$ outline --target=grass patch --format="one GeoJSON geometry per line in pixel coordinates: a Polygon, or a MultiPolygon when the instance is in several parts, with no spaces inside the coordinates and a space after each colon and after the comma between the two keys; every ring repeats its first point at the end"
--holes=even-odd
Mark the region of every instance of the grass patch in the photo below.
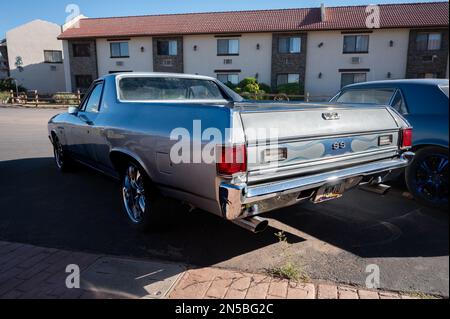
{"type": "Polygon", "coordinates": [[[281,279],[286,279],[291,281],[302,282],[306,282],[310,280],[309,276],[299,269],[299,267],[293,263],[289,261],[287,263],[280,267],[275,267],[271,269],[267,270],[267,273],[272,276],[281,279]]]}
{"type": "Polygon", "coordinates": [[[274,234],[278,240],[281,246],[281,255],[286,261],[282,266],[274,267],[270,269],[266,270],[267,274],[280,279],[286,279],[291,281],[302,282],[308,282],[310,279],[308,275],[303,271],[299,265],[292,261],[292,250],[291,252],[292,245],[290,245],[284,232],[281,231],[274,234]]]}

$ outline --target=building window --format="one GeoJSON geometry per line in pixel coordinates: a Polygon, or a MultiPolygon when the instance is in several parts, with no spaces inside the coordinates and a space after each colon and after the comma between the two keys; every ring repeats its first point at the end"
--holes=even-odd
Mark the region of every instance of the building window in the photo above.
{"type": "Polygon", "coordinates": [[[368,53],[369,47],[369,35],[347,35],[349,36],[344,36],[344,47],[343,52],[346,53],[368,53]]]}
{"type": "Polygon", "coordinates": [[[93,77],[90,75],[75,75],[75,79],[76,87],[80,89],[88,89],[93,81],[93,77]]]}
{"type": "Polygon", "coordinates": [[[217,42],[217,53],[219,56],[230,55],[239,55],[239,40],[237,39],[218,39],[217,42]]]}
{"type": "Polygon", "coordinates": [[[63,61],[62,55],[62,51],[50,50],[44,50],[44,61],[47,63],[62,63],[63,61]]]}
{"type": "Polygon", "coordinates": [[[367,80],[367,74],[365,73],[342,73],[341,78],[341,88],[351,84],[363,82],[366,82],[367,80]]]}
{"type": "Polygon", "coordinates": [[[111,58],[128,58],[129,56],[129,46],[128,42],[111,42],[110,45],[111,58]]]}
{"type": "Polygon", "coordinates": [[[239,75],[237,74],[229,74],[223,73],[217,75],[217,79],[221,82],[225,84],[230,83],[234,85],[238,85],[239,83],[239,75]]]}
{"type": "Polygon", "coordinates": [[[437,73],[433,73],[429,72],[431,73],[420,73],[418,76],[418,78],[433,79],[439,78],[439,74],[437,73]]]}
{"type": "Polygon", "coordinates": [[[300,81],[300,74],[278,74],[277,77],[277,86],[279,86],[292,83],[299,83],[300,81]]]}
{"type": "Polygon", "coordinates": [[[161,56],[176,56],[178,51],[177,49],[178,45],[176,40],[158,40],[157,43],[157,54],[161,56]]]}
{"type": "Polygon", "coordinates": [[[90,49],[90,44],[88,43],[81,43],[79,44],[73,44],[73,56],[76,57],[89,57],[91,56],[90,49]]]}
{"type": "Polygon", "coordinates": [[[421,51],[434,50],[440,50],[441,48],[441,40],[442,36],[441,33],[419,33],[416,38],[417,50],[421,51]]]}
{"type": "Polygon", "coordinates": [[[279,53],[300,53],[301,51],[301,38],[299,37],[281,37],[279,38],[278,47],[279,53]]]}

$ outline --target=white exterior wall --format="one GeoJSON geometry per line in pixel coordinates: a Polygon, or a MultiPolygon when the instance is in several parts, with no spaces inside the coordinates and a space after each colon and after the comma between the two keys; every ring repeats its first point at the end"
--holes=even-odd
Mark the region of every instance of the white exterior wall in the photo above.
{"type": "Polygon", "coordinates": [[[240,39],[239,56],[217,56],[217,39],[214,35],[200,35],[184,36],[184,73],[195,74],[217,77],[215,70],[238,69],[242,71],[239,75],[240,81],[247,77],[254,77],[258,73],[258,82],[270,85],[271,79],[272,33],[258,33],[254,34],[244,34],[236,39],[240,39]],[[232,64],[224,64],[224,59],[232,59],[232,64]],[[197,46],[197,51],[194,51],[194,46],[197,46]],[[257,44],[261,46],[257,51],[257,44]]]}
{"type": "Polygon", "coordinates": [[[407,60],[409,37],[409,29],[389,29],[385,30],[374,30],[373,33],[368,33],[369,37],[369,54],[343,54],[344,34],[339,31],[320,31],[308,33],[307,58],[306,68],[305,91],[308,92],[313,96],[333,96],[340,90],[341,82],[341,74],[338,69],[371,69],[367,74],[367,81],[382,80],[386,80],[389,71],[391,74],[391,79],[400,79],[405,77],[406,73],[407,60]],[[361,57],[361,64],[351,64],[352,57],[361,57]],[[395,42],[392,48],[388,45],[391,40],[395,42]],[[321,48],[317,47],[320,43],[324,43],[321,48]],[[319,79],[319,73],[323,74],[319,79]]]}
{"type": "Polygon", "coordinates": [[[61,31],[61,27],[56,24],[40,20],[35,20],[11,30],[6,33],[7,44],[8,48],[8,57],[11,76],[19,81],[18,82],[29,90],[37,90],[42,93],[52,93],[66,91],[64,72],[64,64],[50,64],[44,62],[44,50],[52,50],[63,51],[62,41],[56,40],[61,31]],[[23,70],[21,73],[15,65],[18,56],[22,57],[23,65],[23,70]],[[56,66],[56,71],[51,71],[51,66],[56,66]]]}
{"type": "Polygon", "coordinates": [[[137,38],[132,38],[128,41],[123,41],[129,43],[129,58],[111,58],[110,45],[111,42],[106,39],[97,39],[96,42],[97,48],[98,66],[99,76],[103,76],[109,74],[110,71],[122,71],[145,72],[153,72],[153,62],[152,37],[135,37],[137,38]],[[117,66],[117,62],[123,62],[123,66],[117,66]],[[141,50],[142,46],[144,49],[143,53],[141,50]]]}

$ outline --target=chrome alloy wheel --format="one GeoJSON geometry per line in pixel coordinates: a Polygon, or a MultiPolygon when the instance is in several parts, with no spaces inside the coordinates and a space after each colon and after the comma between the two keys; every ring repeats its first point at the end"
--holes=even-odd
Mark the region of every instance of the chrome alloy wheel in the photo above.
{"type": "Polygon", "coordinates": [[[59,169],[62,169],[64,165],[64,161],[63,148],[61,144],[58,140],[59,139],[55,139],[53,147],[54,152],[54,156],[56,164],[59,169]]]}
{"type": "Polygon", "coordinates": [[[123,179],[123,199],[125,208],[129,217],[133,223],[138,224],[142,222],[145,214],[147,202],[145,193],[144,180],[144,174],[142,174],[137,166],[133,164],[129,164],[125,172],[125,175],[123,179]]]}

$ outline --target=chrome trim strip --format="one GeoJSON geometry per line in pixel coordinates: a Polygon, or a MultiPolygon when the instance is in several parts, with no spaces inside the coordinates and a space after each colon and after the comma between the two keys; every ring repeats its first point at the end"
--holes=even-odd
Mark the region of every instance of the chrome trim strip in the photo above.
{"type": "MultiPolygon", "coordinates": [[[[394,129],[389,129],[383,130],[369,131],[362,133],[361,132],[341,133],[332,135],[326,134],[312,136],[302,137],[287,137],[276,140],[277,143],[281,144],[285,144],[289,143],[298,142],[318,140],[324,139],[326,137],[328,139],[344,137],[355,137],[353,136],[362,137],[376,134],[399,133],[399,128],[394,129]]],[[[257,141],[252,143],[248,143],[248,147],[262,146],[267,145],[272,145],[274,141],[266,140],[268,141],[257,141]]]]}
{"type": "Polygon", "coordinates": [[[387,107],[383,105],[375,105],[353,104],[349,106],[348,105],[332,104],[310,104],[302,102],[289,104],[280,102],[267,104],[268,105],[262,104],[259,109],[258,106],[254,104],[242,102],[236,102],[235,105],[242,108],[241,114],[260,113],[265,113],[269,110],[272,112],[281,112],[304,111],[308,111],[315,110],[322,111],[326,110],[330,111],[335,110],[350,110],[354,109],[355,105],[361,108],[382,109],[387,107]],[[281,109],[278,107],[286,107],[286,109],[281,109]]]}
{"type": "Polygon", "coordinates": [[[398,146],[393,146],[384,148],[376,151],[370,150],[362,152],[350,154],[343,154],[343,155],[326,158],[317,159],[302,161],[296,164],[285,166],[279,166],[274,168],[264,169],[249,170],[249,177],[267,174],[272,173],[278,173],[286,171],[293,171],[297,169],[307,167],[314,166],[318,166],[326,164],[342,162],[345,166],[345,161],[349,161],[354,159],[358,159],[377,155],[381,155],[385,154],[386,157],[393,156],[398,152],[398,146]]]}

